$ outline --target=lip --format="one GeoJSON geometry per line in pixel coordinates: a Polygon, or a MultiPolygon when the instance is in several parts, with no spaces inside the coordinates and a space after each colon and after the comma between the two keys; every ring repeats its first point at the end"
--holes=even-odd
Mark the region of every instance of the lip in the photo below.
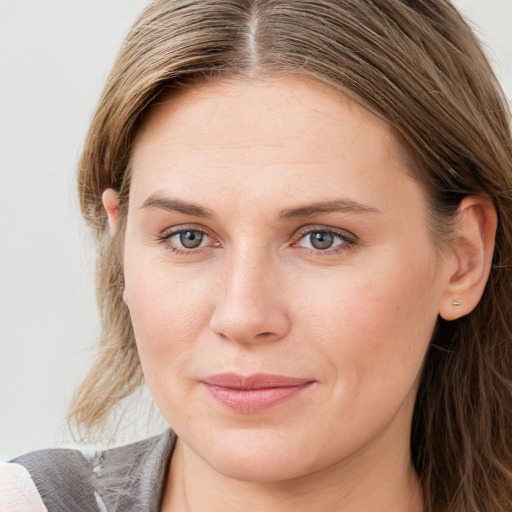
{"type": "Polygon", "coordinates": [[[240,413],[249,414],[267,410],[295,397],[311,386],[316,381],[309,379],[270,374],[256,374],[245,376],[232,373],[227,373],[209,376],[200,380],[212,397],[223,405],[240,413]]]}

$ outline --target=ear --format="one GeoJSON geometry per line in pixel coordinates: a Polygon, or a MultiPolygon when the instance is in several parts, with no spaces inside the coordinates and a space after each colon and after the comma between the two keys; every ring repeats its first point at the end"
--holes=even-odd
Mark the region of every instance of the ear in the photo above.
{"type": "Polygon", "coordinates": [[[454,320],[470,313],[477,305],[483,293],[490,271],[492,260],[497,222],[497,215],[491,199],[487,196],[469,196],[464,199],[459,206],[454,226],[454,239],[448,250],[449,257],[453,262],[450,272],[449,280],[443,294],[440,307],[440,316],[446,320],[454,320]]]}
{"type": "Polygon", "coordinates": [[[112,188],[108,188],[103,192],[102,197],[102,203],[108,217],[109,227],[111,236],[114,236],[117,228],[119,216],[119,193],[112,188]]]}

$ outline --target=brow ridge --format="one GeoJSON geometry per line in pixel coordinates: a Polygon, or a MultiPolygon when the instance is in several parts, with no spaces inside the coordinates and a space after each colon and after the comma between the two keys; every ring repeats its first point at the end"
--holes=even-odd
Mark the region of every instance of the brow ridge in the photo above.
{"type": "Polygon", "coordinates": [[[214,216],[212,211],[201,206],[183,201],[175,198],[165,197],[158,193],[154,193],[147,198],[142,205],[141,209],[154,207],[173,212],[177,212],[192,216],[211,219],[214,216]]]}
{"type": "Polygon", "coordinates": [[[339,199],[311,204],[282,210],[279,215],[279,220],[291,220],[300,218],[311,217],[317,215],[333,212],[344,212],[362,214],[371,214],[382,213],[381,211],[374,207],[362,204],[346,198],[339,199]]]}
{"type": "MultiPolygon", "coordinates": [[[[279,220],[285,221],[314,216],[332,212],[344,212],[361,214],[362,213],[370,214],[381,213],[379,209],[345,198],[335,200],[320,202],[282,210],[279,214],[279,220]]],[[[165,197],[158,193],[154,193],[147,198],[142,205],[140,209],[154,207],[198,217],[211,219],[215,216],[211,210],[195,204],[186,202],[176,198],[165,197]]]]}

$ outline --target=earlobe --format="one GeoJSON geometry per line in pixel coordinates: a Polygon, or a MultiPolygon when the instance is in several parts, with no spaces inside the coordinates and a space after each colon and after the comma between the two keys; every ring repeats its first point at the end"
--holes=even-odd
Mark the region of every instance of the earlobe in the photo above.
{"type": "Polygon", "coordinates": [[[119,193],[112,188],[108,188],[103,192],[102,197],[102,203],[105,210],[107,214],[108,218],[109,227],[111,236],[114,236],[117,228],[119,215],[119,193]]]}
{"type": "Polygon", "coordinates": [[[477,305],[484,291],[491,268],[497,222],[497,215],[491,199],[487,196],[468,196],[460,204],[454,226],[454,237],[449,250],[450,256],[454,262],[440,305],[440,316],[446,320],[454,320],[470,313],[477,305]]]}

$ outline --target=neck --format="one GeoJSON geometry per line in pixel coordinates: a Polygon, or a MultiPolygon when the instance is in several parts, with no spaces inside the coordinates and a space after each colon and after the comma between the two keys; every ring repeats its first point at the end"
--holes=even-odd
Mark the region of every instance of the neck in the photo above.
{"type": "Polygon", "coordinates": [[[368,446],[365,452],[350,460],[308,475],[288,481],[270,482],[248,482],[231,478],[218,472],[199,457],[185,444],[178,441],[171,465],[162,508],[162,512],[197,512],[207,510],[211,512],[227,512],[243,510],[247,512],[271,511],[276,512],[304,512],[314,510],[335,512],[422,512],[421,489],[417,475],[412,466],[408,446],[404,446],[389,456],[389,451],[381,453],[378,445],[368,446]]]}

